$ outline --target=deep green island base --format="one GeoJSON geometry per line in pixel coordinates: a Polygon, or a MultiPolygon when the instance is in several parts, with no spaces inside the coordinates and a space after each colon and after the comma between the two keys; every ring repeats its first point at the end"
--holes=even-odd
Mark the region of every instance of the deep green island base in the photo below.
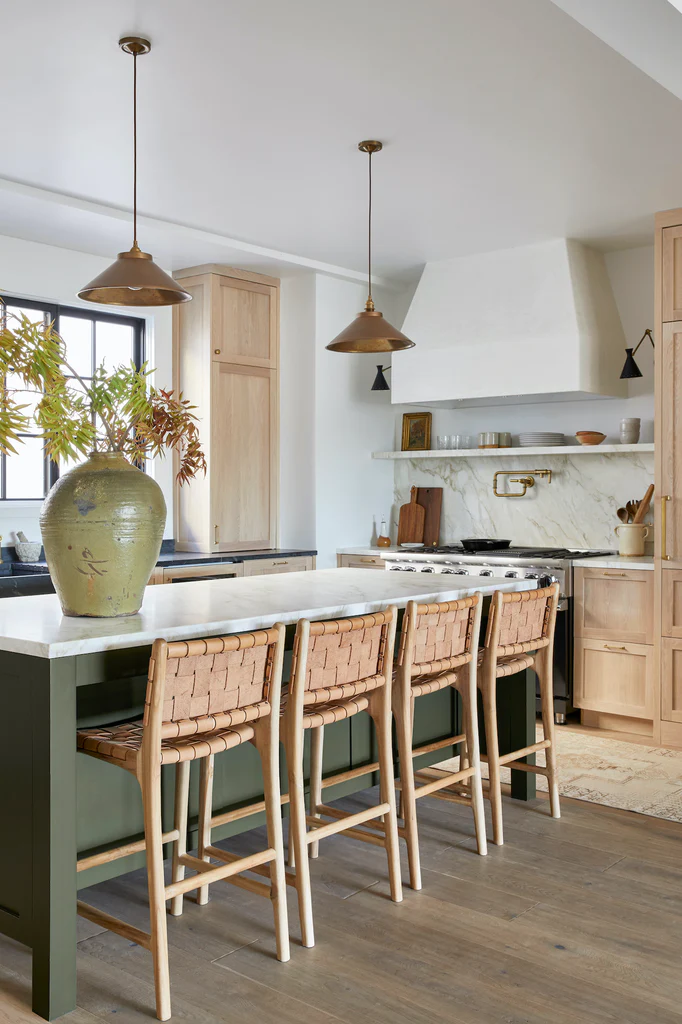
{"type": "MultiPolygon", "coordinates": [[[[137,868],[145,861],[142,853],[76,874],[76,858],[140,838],[144,831],[138,783],[129,773],[75,752],[75,727],[133,718],[142,712],[150,648],[136,648],[50,660],[0,651],[1,760],[0,813],[4,826],[0,852],[0,931],[31,947],[33,954],[33,1011],[48,1021],[76,1008],[76,890],[137,868]]],[[[501,681],[498,716],[501,752],[523,748],[535,741],[535,675],[527,671],[501,681]]],[[[249,743],[216,758],[214,806],[216,813],[262,798],[259,756],[249,743]]],[[[326,775],[372,762],[376,755],[369,717],[361,715],[325,728],[324,771],[326,775]]],[[[454,691],[448,689],[419,699],[415,716],[415,746],[458,732],[460,714],[454,691]]],[[[512,795],[522,800],[535,797],[535,775],[512,770],[512,795]]],[[[173,805],[173,770],[163,770],[164,829],[171,828],[173,805]]],[[[195,847],[198,765],[192,765],[189,849],[195,847]]],[[[374,780],[369,775],[328,789],[328,801],[372,784],[374,780]]],[[[236,821],[213,834],[218,838],[254,827],[261,819],[253,816],[236,821]]],[[[445,759],[447,749],[421,757],[420,766],[445,759]]]]}

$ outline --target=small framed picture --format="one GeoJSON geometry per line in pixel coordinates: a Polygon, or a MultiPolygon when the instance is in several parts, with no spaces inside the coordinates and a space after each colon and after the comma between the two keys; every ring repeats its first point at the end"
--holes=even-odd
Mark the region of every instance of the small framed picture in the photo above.
{"type": "Polygon", "coordinates": [[[431,412],[417,412],[403,415],[402,428],[402,439],[401,450],[406,451],[416,451],[429,450],[431,446],[431,426],[432,416],[431,412]]]}

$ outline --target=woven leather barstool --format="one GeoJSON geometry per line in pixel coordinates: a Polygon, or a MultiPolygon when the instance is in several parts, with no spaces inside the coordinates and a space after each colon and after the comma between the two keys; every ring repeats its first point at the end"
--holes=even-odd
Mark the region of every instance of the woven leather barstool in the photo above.
{"type": "Polygon", "coordinates": [[[484,757],[489,767],[489,787],[486,794],[491,801],[493,824],[493,840],[496,845],[503,845],[503,821],[500,770],[502,766],[547,776],[551,813],[554,818],[561,817],[556,772],[553,687],[553,657],[554,637],[560,585],[556,583],[546,588],[515,593],[496,592],[492,598],[484,647],[479,653],[478,683],[482,692],[487,753],[484,757]],[[499,756],[496,698],[497,680],[529,668],[535,669],[539,680],[543,729],[543,739],[528,746],[499,756]],[[527,764],[519,759],[541,750],[546,750],[546,767],[527,764]]]}
{"type": "Polygon", "coordinates": [[[477,660],[481,615],[480,594],[455,601],[433,604],[408,603],[403,619],[398,663],[392,695],[393,710],[396,721],[400,766],[401,814],[405,823],[398,831],[407,841],[411,888],[421,889],[421,879],[416,801],[428,795],[455,802],[469,804],[473,810],[478,852],[485,856],[487,849],[480,763],[477,711],[477,660]],[[459,692],[462,704],[464,733],[412,749],[415,700],[421,696],[435,692],[450,686],[459,692]],[[442,748],[465,743],[468,749],[468,764],[456,773],[435,767],[414,772],[413,758],[442,748]],[[463,788],[468,781],[471,791],[467,794],[463,788]]]}
{"type": "Polygon", "coordinates": [[[149,668],[144,717],[140,721],[77,731],[77,744],[79,751],[132,772],[142,787],[145,839],[81,861],[80,869],[146,849],[151,930],[147,933],[79,901],[78,914],[152,951],[158,1020],[167,1020],[171,1015],[166,912],[165,903],[170,899],[172,915],[182,914],[183,893],[223,880],[272,899],[278,960],[289,960],[289,950],[279,778],[279,730],[281,685],[285,631],[281,624],[267,630],[212,639],[168,643],[160,639],[154,642],[149,668]],[[261,755],[269,849],[241,858],[205,843],[198,858],[186,853],[190,762],[197,759],[207,764],[213,755],[241,745],[252,741],[261,755]],[[161,767],[176,764],[175,818],[173,831],[163,835],[161,809],[161,767]],[[174,842],[171,884],[164,883],[163,843],[174,842]],[[241,873],[269,864],[270,885],[245,877],[241,873]],[[208,863],[209,856],[222,862],[218,867],[208,863]],[[198,872],[185,879],[186,867],[198,872]]]}
{"type": "Polygon", "coordinates": [[[391,732],[391,684],[397,613],[394,607],[386,611],[354,618],[319,622],[299,621],[295,635],[290,687],[284,713],[283,736],[287,757],[290,811],[290,845],[293,849],[303,946],[314,946],[312,899],[307,846],[339,832],[355,839],[386,847],[391,897],[395,903],[402,900],[391,732]],[[351,814],[321,803],[323,727],[351,717],[366,710],[375,722],[380,780],[380,803],[360,812],[351,814]],[[310,814],[306,816],[303,762],[303,739],[307,730],[311,730],[311,797],[310,814]],[[365,832],[360,826],[367,823],[376,828],[378,821],[381,834],[365,832]]]}

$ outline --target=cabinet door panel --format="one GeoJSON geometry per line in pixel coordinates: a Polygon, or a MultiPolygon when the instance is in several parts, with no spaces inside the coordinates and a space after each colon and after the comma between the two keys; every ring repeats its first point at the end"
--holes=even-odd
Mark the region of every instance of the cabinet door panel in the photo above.
{"type": "Polygon", "coordinates": [[[311,556],[297,556],[297,557],[266,559],[256,559],[244,562],[244,575],[249,576],[298,572],[311,570],[313,566],[313,560],[311,556]]]}
{"type": "Polygon", "coordinates": [[[577,639],[575,643],[575,687],[574,702],[576,707],[613,714],[653,720],[653,647],[645,645],[607,643],[600,641],[577,639]]]}
{"type": "Polygon", "coordinates": [[[682,723],[682,641],[664,637],[661,642],[661,716],[664,721],[682,723]]]}
{"type": "Polygon", "coordinates": [[[275,534],[276,456],[276,372],[270,369],[225,364],[214,361],[212,369],[213,377],[211,438],[212,502],[216,550],[235,550],[273,547],[275,534]]]}
{"type": "Polygon", "coordinates": [[[276,366],[277,314],[277,289],[270,286],[224,277],[216,277],[214,292],[214,322],[212,358],[223,362],[269,367],[276,366]]]}
{"type": "Polygon", "coordinates": [[[662,318],[664,322],[677,321],[682,320],[682,226],[675,226],[662,229],[662,263],[663,267],[662,284],[662,318]]]}
{"type": "Polygon", "coordinates": [[[367,556],[348,554],[337,555],[338,567],[360,568],[364,568],[385,570],[385,561],[379,556],[367,556]]]}
{"type": "Polygon", "coordinates": [[[654,573],[650,570],[619,570],[579,568],[575,570],[575,635],[589,639],[617,640],[623,642],[653,644],[653,615],[654,573]]]}
{"type": "Polygon", "coordinates": [[[663,568],[662,575],[661,627],[663,636],[682,638],[682,571],[675,569],[663,568]]]}
{"type": "Polygon", "coordinates": [[[660,543],[661,553],[667,556],[667,564],[682,567],[682,323],[665,323],[662,333],[661,353],[656,355],[657,363],[660,359],[660,431],[657,436],[660,449],[660,479],[658,483],[659,497],[657,504],[660,516],[661,496],[670,496],[665,508],[666,528],[663,532],[660,518],[658,520],[661,537],[660,543]]]}

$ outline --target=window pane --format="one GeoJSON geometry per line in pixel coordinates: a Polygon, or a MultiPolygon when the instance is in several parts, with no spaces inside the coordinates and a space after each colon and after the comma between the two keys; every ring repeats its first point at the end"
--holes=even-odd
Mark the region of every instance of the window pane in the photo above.
{"type": "Polygon", "coordinates": [[[43,443],[42,439],[38,437],[22,437],[20,444],[16,445],[18,454],[6,456],[6,498],[11,499],[23,499],[42,498],[44,494],[44,466],[43,443]]]}
{"type": "Polygon", "coordinates": [[[75,372],[82,376],[91,376],[93,371],[92,360],[92,321],[76,317],[60,316],[59,321],[59,329],[66,346],[66,359],[75,372]]]}
{"type": "MultiPolygon", "coordinates": [[[[19,375],[13,374],[8,374],[6,378],[6,386],[8,391],[13,392],[12,397],[18,404],[25,406],[22,410],[23,415],[32,416],[38,403],[43,395],[32,390],[28,391],[24,390],[24,381],[19,375]]],[[[28,429],[33,429],[34,424],[32,423],[28,429]]]]}
{"type": "Polygon", "coordinates": [[[133,328],[128,325],[96,321],[96,366],[103,364],[109,373],[121,364],[129,365],[133,359],[133,328]]]}
{"type": "MultiPolygon", "coordinates": [[[[8,303],[6,305],[8,314],[13,314],[17,316],[23,314],[28,318],[31,323],[45,324],[46,315],[44,311],[38,309],[26,308],[8,303]]],[[[18,323],[8,317],[10,327],[16,327],[18,323]]]]}

